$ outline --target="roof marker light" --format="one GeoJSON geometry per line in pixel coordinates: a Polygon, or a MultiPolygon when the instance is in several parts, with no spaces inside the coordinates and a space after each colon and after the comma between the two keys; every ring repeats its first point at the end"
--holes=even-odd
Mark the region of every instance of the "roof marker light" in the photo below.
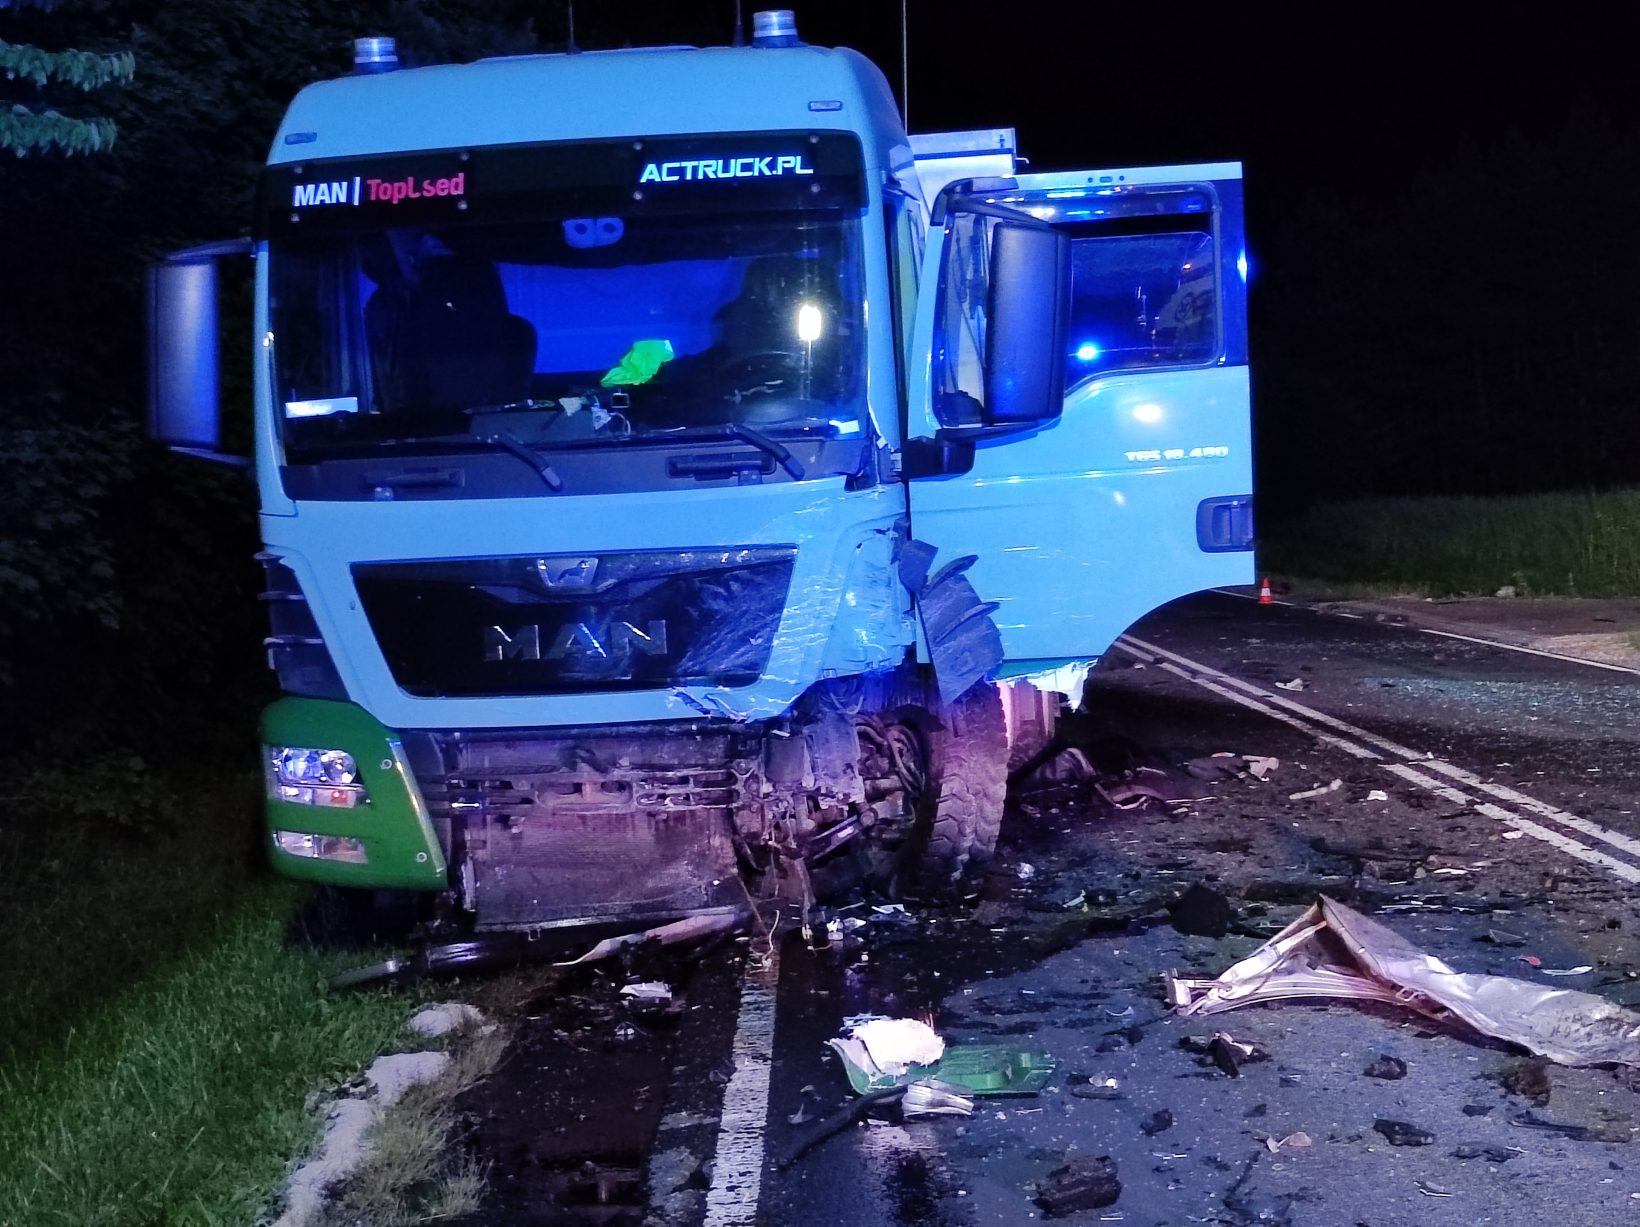
{"type": "Polygon", "coordinates": [[[365,37],[354,40],[354,75],[367,75],[395,71],[400,67],[395,39],[390,37],[365,37]]]}
{"type": "Polygon", "coordinates": [[[1075,350],[1075,355],[1080,361],[1091,362],[1097,359],[1102,351],[1094,342],[1084,342],[1075,350]]]}
{"type": "Polygon", "coordinates": [[[1244,284],[1248,279],[1249,264],[1246,251],[1242,250],[1239,254],[1236,261],[1236,268],[1244,284]]]}
{"type": "Polygon", "coordinates": [[[753,16],[753,45],[759,47],[789,47],[801,45],[798,35],[794,12],[788,9],[757,11],[753,16]]]}

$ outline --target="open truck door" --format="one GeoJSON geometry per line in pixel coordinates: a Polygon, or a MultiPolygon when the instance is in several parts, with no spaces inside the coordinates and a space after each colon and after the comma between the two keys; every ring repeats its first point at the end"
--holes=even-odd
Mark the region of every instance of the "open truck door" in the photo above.
{"type": "Polygon", "coordinates": [[[938,548],[940,562],[973,555],[967,577],[1001,632],[1003,676],[1042,676],[1094,660],[1136,619],[1174,598],[1209,587],[1252,581],[1251,447],[1241,167],[1225,164],[1042,174],[954,183],[935,200],[912,347],[906,447],[902,459],[915,537],[938,548]]]}

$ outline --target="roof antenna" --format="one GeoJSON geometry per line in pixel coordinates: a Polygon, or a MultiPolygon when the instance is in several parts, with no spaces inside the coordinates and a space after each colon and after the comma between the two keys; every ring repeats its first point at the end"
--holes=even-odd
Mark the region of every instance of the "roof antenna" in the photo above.
{"type": "Polygon", "coordinates": [[[733,35],[731,45],[735,47],[741,47],[745,46],[741,0],[735,0],[735,14],[733,35]]]}
{"type": "Polygon", "coordinates": [[[575,31],[574,6],[574,0],[568,0],[567,7],[568,33],[566,54],[577,54],[580,50],[576,42],[575,31]]]}
{"type": "Polygon", "coordinates": [[[908,37],[908,0],[901,0],[902,73],[902,123],[909,133],[909,80],[908,37]]]}

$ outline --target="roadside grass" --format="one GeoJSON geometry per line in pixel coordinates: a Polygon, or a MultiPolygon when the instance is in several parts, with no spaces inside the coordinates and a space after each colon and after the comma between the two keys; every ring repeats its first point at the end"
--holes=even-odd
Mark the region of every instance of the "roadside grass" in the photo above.
{"type": "Polygon", "coordinates": [[[1300,514],[1268,525],[1260,541],[1260,566],[1285,575],[1362,589],[1350,595],[1489,595],[1510,586],[1521,596],[1619,597],[1640,594],[1640,488],[1605,492],[1559,493],[1502,497],[1412,497],[1348,500],[1319,504],[1300,514]]]}
{"type": "MultiPolygon", "coordinates": [[[[269,1212],[291,1166],[316,1140],[321,1122],[317,1104],[385,1051],[418,1047],[402,1023],[428,993],[370,991],[332,996],[324,985],[330,973],[381,957],[381,952],[317,944],[302,922],[312,890],[275,879],[263,868],[255,831],[255,783],[237,783],[208,795],[174,791],[164,819],[129,828],[103,821],[56,819],[0,802],[0,971],[0,1224],[4,1227],[210,1227],[253,1224],[269,1212]]],[[[455,1172],[471,1200],[479,1172],[455,1172]]]]}
{"type": "Polygon", "coordinates": [[[248,884],[263,877],[253,820],[257,799],[252,785],[227,786],[163,808],[166,817],[137,825],[64,816],[22,785],[24,796],[0,801],[0,923],[6,932],[3,965],[7,989],[0,997],[0,1068],[22,1061],[61,1039],[81,1016],[190,951],[210,946],[248,884]]]}
{"type": "Polygon", "coordinates": [[[488,1076],[499,1063],[508,1043],[504,1030],[491,1026],[454,1036],[451,1062],[437,1080],[410,1088],[369,1133],[370,1153],[358,1169],[335,1191],[315,1227],[352,1227],[363,1222],[375,1227],[401,1227],[478,1213],[487,1174],[486,1166],[450,1143],[460,1124],[454,1106],[457,1097],[488,1076]]]}
{"type": "Polygon", "coordinates": [[[283,940],[298,891],[281,883],[254,885],[211,943],[82,1019],[59,1046],[27,1064],[0,1073],[0,1223],[20,1225],[239,1224],[254,1222],[283,1181],[289,1161],[312,1143],[319,1122],[307,1103],[311,1092],[344,1083],[379,1052],[401,1041],[406,999],[380,993],[330,997],[322,978],[348,958],[288,948],[283,940]]]}

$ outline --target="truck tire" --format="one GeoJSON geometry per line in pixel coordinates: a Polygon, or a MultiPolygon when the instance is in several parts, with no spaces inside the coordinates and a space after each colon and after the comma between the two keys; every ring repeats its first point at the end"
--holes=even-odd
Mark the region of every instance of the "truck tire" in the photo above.
{"type": "Polygon", "coordinates": [[[996,684],[981,681],[941,712],[940,727],[927,733],[929,782],[917,828],[908,846],[908,880],[917,894],[934,897],[964,897],[976,893],[981,872],[994,853],[1002,819],[1008,766],[1008,751],[1001,696],[996,684]]]}

